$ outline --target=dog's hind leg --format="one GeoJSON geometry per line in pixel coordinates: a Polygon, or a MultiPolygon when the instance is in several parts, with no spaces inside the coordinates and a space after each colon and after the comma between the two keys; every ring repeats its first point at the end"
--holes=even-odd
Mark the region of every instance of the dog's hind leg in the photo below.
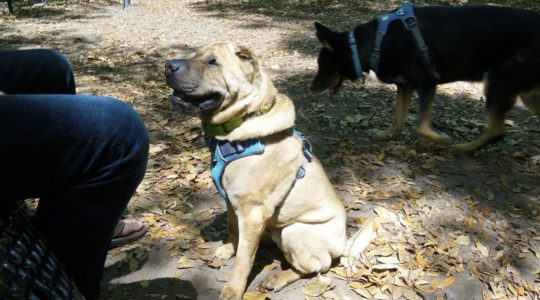
{"type": "Polygon", "coordinates": [[[394,113],[394,118],[392,123],[390,127],[383,131],[377,130],[375,131],[374,136],[376,139],[383,140],[390,139],[396,134],[401,131],[404,125],[406,116],[410,106],[414,90],[412,87],[401,85],[397,85],[397,89],[396,106],[394,113]]]}
{"type": "Polygon", "coordinates": [[[488,117],[488,122],[487,127],[480,137],[471,142],[453,146],[454,149],[461,152],[471,152],[505,134],[505,126],[504,122],[506,114],[514,105],[517,99],[517,95],[519,90],[519,83],[520,71],[516,68],[512,68],[515,72],[510,72],[506,69],[491,71],[488,74],[485,86],[488,117]]]}
{"type": "Polygon", "coordinates": [[[416,91],[418,91],[420,106],[420,118],[418,126],[416,129],[417,134],[422,137],[437,144],[443,145],[447,145],[451,142],[451,138],[446,135],[437,133],[431,128],[432,110],[432,104],[434,100],[436,92],[436,85],[426,88],[421,88],[416,91]]]}
{"type": "Polygon", "coordinates": [[[345,248],[346,238],[344,220],[340,218],[335,218],[326,223],[316,224],[310,224],[298,223],[292,224],[282,229],[277,236],[273,235],[276,243],[283,252],[288,262],[292,265],[291,269],[275,273],[268,276],[263,280],[260,286],[268,290],[279,290],[304,276],[325,272],[330,268],[333,260],[339,257],[343,254],[345,248]]]}
{"type": "Polygon", "coordinates": [[[540,115],[540,86],[529,91],[522,93],[519,95],[521,100],[526,107],[530,110],[537,115],[540,115]]]}

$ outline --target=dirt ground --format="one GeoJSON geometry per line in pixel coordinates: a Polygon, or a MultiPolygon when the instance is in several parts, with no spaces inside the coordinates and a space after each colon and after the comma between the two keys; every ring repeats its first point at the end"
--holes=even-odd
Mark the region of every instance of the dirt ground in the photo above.
{"type": "MultiPolygon", "coordinates": [[[[370,129],[387,127],[393,111],[395,87],[381,84],[371,75],[363,83],[348,83],[333,100],[308,90],[316,71],[316,57],[319,45],[314,35],[313,21],[317,20],[340,30],[350,29],[353,25],[395,5],[390,0],[377,5],[352,7],[337,1],[284,1],[283,7],[269,5],[262,2],[134,0],[129,8],[122,11],[121,3],[91,2],[50,2],[46,7],[16,6],[16,15],[7,15],[7,8],[0,2],[0,48],[56,48],[68,57],[74,67],[79,93],[106,95],[119,98],[133,105],[147,124],[151,137],[150,159],[146,176],[129,206],[129,214],[142,219],[149,229],[148,235],[136,243],[110,252],[102,285],[102,299],[217,299],[221,289],[231,276],[233,262],[212,259],[212,253],[226,238],[225,204],[216,192],[209,176],[209,155],[197,119],[172,111],[168,101],[169,91],[162,76],[165,60],[186,56],[197,46],[217,40],[227,40],[250,45],[271,74],[278,89],[292,98],[297,106],[297,127],[309,138],[347,209],[351,233],[369,217],[377,218],[378,228],[372,242],[363,255],[346,266],[338,265],[326,274],[303,279],[278,292],[258,293],[255,288],[264,276],[288,266],[277,249],[270,246],[260,247],[250,278],[247,299],[450,299],[540,299],[540,119],[518,104],[508,116],[508,133],[505,138],[470,155],[458,155],[418,139],[413,130],[418,111],[414,104],[407,119],[407,128],[392,141],[376,141],[370,137],[370,129]],[[306,4],[320,3],[318,9],[304,10],[306,4]]],[[[473,140],[486,124],[482,84],[455,83],[441,86],[434,108],[434,127],[452,137],[456,143],[473,140]]]]}

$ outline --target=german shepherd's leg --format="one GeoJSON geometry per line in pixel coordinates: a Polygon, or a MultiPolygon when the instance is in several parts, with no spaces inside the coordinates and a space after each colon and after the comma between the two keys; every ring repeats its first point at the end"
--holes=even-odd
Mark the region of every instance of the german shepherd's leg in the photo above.
{"type": "Polygon", "coordinates": [[[220,299],[225,300],[241,300],[246,287],[248,276],[250,272],[261,237],[265,228],[265,224],[272,212],[268,213],[264,207],[260,206],[249,206],[235,212],[238,218],[239,237],[233,276],[230,282],[225,286],[220,295],[220,299]]]}
{"type": "Polygon", "coordinates": [[[524,92],[519,95],[521,99],[523,104],[530,110],[537,115],[540,115],[540,86],[536,87],[530,91],[524,92]]]}
{"type": "Polygon", "coordinates": [[[391,139],[394,135],[401,131],[404,125],[406,116],[410,106],[414,90],[412,87],[401,85],[397,85],[397,89],[396,106],[394,113],[394,118],[392,123],[390,127],[383,131],[377,130],[374,135],[375,139],[384,140],[391,139]]]}
{"type": "Polygon", "coordinates": [[[509,86],[505,79],[496,77],[497,73],[493,74],[489,74],[485,89],[486,91],[486,96],[488,116],[488,124],[486,130],[475,140],[471,142],[453,146],[454,149],[461,152],[470,152],[475,150],[495,139],[505,134],[505,126],[504,122],[506,114],[514,105],[517,99],[517,93],[512,91],[516,89],[515,87],[509,86]]]}
{"type": "Polygon", "coordinates": [[[447,145],[451,142],[451,138],[444,134],[440,134],[436,132],[431,128],[432,110],[432,104],[435,97],[436,89],[436,85],[426,88],[421,88],[416,91],[418,91],[420,106],[420,118],[418,126],[416,129],[417,134],[422,137],[437,144],[443,145],[447,145]]]}
{"type": "Polygon", "coordinates": [[[215,253],[214,256],[221,259],[226,260],[230,259],[235,253],[238,246],[238,220],[230,203],[227,200],[227,211],[228,233],[228,239],[227,243],[218,248],[215,253]]]}

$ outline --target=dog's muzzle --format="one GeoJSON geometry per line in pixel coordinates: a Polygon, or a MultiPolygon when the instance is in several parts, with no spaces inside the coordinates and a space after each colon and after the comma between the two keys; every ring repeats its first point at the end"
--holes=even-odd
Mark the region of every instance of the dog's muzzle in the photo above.
{"type": "Polygon", "coordinates": [[[210,93],[198,94],[197,91],[199,78],[194,79],[186,74],[188,73],[187,60],[168,60],[165,65],[165,77],[168,86],[174,90],[170,98],[173,108],[192,114],[196,114],[216,109],[220,104],[223,97],[218,93],[210,93]]]}

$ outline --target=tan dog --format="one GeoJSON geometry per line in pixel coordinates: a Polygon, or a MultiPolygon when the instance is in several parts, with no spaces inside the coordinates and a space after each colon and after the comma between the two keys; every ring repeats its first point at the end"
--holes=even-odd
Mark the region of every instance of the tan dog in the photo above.
{"type": "Polygon", "coordinates": [[[263,232],[267,229],[293,268],[271,275],[264,279],[262,287],[272,290],[278,290],[306,275],[326,272],[334,259],[344,255],[347,250],[354,249],[349,254],[356,255],[369,243],[372,227],[366,226],[347,242],[346,233],[346,213],[343,205],[333,189],[319,161],[315,158],[307,164],[305,177],[297,179],[297,172],[304,160],[302,140],[291,131],[295,120],[294,105],[290,99],[277,91],[251,51],[247,47],[226,43],[215,43],[199,48],[191,59],[167,61],[165,74],[168,85],[175,90],[170,99],[174,107],[200,115],[207,134],[217,133],[216,140],[242,141],[257,138],[265,144],[264,153],[235,160],[228,165],[222,177],[222,183],[228,198],[227,205],[229,241],[217,250],[215,255],[225,260],[236,254],[236,262],[232,279],[221,292],[220,299],[241,299],[246,287],[248,277],[263,232]]]}

